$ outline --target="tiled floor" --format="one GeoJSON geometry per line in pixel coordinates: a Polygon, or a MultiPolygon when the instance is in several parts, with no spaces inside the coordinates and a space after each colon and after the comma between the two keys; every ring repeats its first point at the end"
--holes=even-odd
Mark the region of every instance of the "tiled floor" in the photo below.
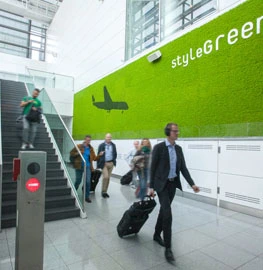
{"type": "MultiPolygon", "coordinates": [[[[138,234],[124,239],[119,238],[116,231],[116,227],[123,213],[131,204],[134,200],[134,190],[128,186],[121,186],[116,179],[110,183],[109,193],[111,198],[103,199],[100,195],[100,185],[92,198],[92,204],[86,204],[88,219],[75,218],[66,220],[45,223],[44,266],[45,270],[51,269],[58,270],[139,270],[147,269],[156,270],[176,269],[185,270],[229,270],[233,269],[244,270],[263,270],[263,220],[224,209],[219,209],[214,206],[180,197],[176,197],[173,203],[173,250],[176,257],[175,265],[168,264],[164,257],[164,249],[152,240],[156,218],[158,213],[159,205],[154,209],[145,225],[138,234]]],[[[14,270],[15,241],[15,228],[3,230],[0,234],[0,270],[14,270]]]]}

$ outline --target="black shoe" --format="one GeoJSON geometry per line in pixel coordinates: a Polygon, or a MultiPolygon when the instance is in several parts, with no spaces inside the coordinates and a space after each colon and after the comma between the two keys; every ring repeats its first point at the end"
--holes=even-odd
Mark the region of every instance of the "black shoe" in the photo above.
{"type": "Polygon", "coordinates": [[[85,200],[87,203],[91,203],[92,202],[90,198],[86,198],[85,200]]]}
{"type": "Polygon", "coordinates": [[[108,193],[105,193],[105,195],[108,199],[110,197],[108,193]]]}
{"type": "Polygon", "coordinates": [[[107,198],[107,193],[102,193],[102,197],[105,198],[107,198]]]}
{"type": "Polygon", "coordinates": [[[168,262],[174,262],[175,260],[172,250],[170,248],[166,248],[165,251],[165,257],[168,262]]]}
{"type": "Polygon", "coordinates": [[[163,246],[165,246],[164,242],[160,235],[156,234],[154,234],[153,239],[155,241],[160,245],[163,246]]]}

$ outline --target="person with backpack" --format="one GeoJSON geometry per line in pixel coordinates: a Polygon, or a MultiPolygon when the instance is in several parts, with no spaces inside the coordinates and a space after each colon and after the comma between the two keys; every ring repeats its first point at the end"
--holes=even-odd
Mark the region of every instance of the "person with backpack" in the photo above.
{"type": "Polygon", "coordinates": [[[86,186],[85,201],[89,203],[91,203],[90,194],[91,176],[91,172],[94,171],[93,165],[92,162],[95,161],[99,160],[99,159],[104,153],[103,151],[99,152],[100,153],[96,156],[94,149],[90,144],[91,140],[91,136],[90,135],[86,135],[83,143],[79,144],[70,151],[70,159],[72,163],[73,161],[73,167],[75,168],[76,176],[76,181],[74,185],[76,190],[77,190],[81,182],[84,170],[84,163],[80,155],[79,156],[79,152],[80,151],[86,163],[86,186]],[[77,148],[80,150],[78,152],[77,148]]]}
{"type": "Polygon", "coordinates": [[[37,88],[35,88],[32,93],[32,96],[25,96],[22,100],[19,106],[23,108],[22,116],[23,114],[23,125],[22,140],[22,144],[21,149],[24,150],[28,147],[30,149],[34,149],[34,142],[36,135],[38,125],[40,121],[40,114],[42,111],[41,107],[42,105],[41,101],[37,98],[39,96],[40,90],[37,88]],[[38,118],[36,119],[28,118],[29,114],[32,109],[32,113],[38,113],[38,118]]]}

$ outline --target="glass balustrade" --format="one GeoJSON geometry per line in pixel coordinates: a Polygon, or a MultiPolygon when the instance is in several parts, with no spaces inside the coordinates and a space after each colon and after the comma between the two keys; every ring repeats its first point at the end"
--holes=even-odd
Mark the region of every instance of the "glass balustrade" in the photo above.
{"type": "MultiPolygon", "coordinates": [[[[62,161],[62,165],[69,180],[71,182],[72,190],[76,193],[78,201],[84,213],[84,206],[85,198],[84,194],[85,188],[85,181],[82,180],[81,184],[76,191],[74,185],[76,179],[75,170],[72,165],[70,161],[70,151],[76,146],[69,132],[60,116],[57,112],[45,89],[40,92],[39,98],[41,101],[44,114],[53,138],[52,138],[55,142],[56,145],[59,150],[59,154],[62,161]]],[[[27,84],[29,90],[33,88],[33,84],[27,84]]],[[[83,179],[85,179],[86,172],[84,169],[83,179]]],[[[80,155],[84,164],[86,160],[83,159],[82,155],[80,155]]],[[[85,165],[82,167],[86,168],[85,165]]]]}

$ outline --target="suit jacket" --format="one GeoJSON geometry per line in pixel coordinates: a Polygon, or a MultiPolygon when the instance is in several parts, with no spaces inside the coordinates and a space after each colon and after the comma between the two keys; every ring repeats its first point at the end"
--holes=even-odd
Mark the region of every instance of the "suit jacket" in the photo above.
{"type": "MultiPolygon", "coordinates": [[[[155,191],[160,192],[163,190],[167,182],[168,177],[170,169],[169,154],[168,148],[165,143],[166,142],[161,142],[155,146],[152,153],[152,157],[150,175],[150,188],[153,188],[155,191]]],[[[175,149],[177,157],[176,168],[177,179],[176,182],[176,187],[182,190],[182,186],[180,180],[180,171],[190,186],[194,186],[194,182],[191,177],[186,165],[182,149],[181,147],[175,144],[175,149]]]]}
{"type": "MultiPolygon", "coordinates": [[[[104,142],[100,144],[98,148],[98,154],[102,151],[104,151],[104,153],[101,157],[97,162],[97,167],[103,169],[105,162],[105,142],[104,142]]],[[[117,154],[116,146],[115,144],[111,142],[113,153],[113,162],[114,166],[116,166],[116,162],[117,154]]]]}

